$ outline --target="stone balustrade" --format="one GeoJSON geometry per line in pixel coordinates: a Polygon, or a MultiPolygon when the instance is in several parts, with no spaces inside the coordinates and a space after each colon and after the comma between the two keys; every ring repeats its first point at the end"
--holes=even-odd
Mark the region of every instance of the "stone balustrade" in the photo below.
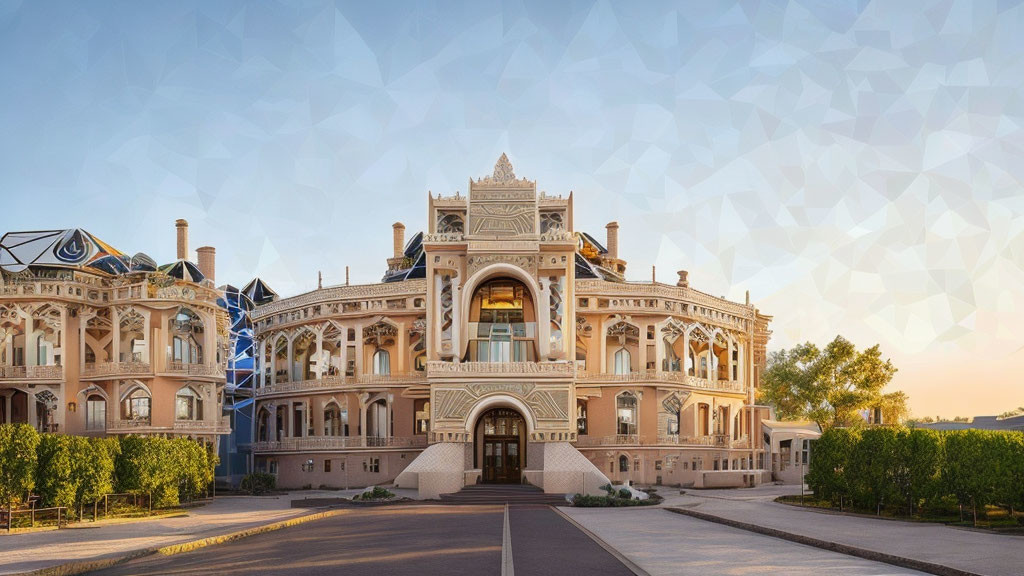
{"type": "Polygon", "coordinates": [[[426,447],[426,435],[408,437],[379,437],[369,436],[364,438],[359,436],[323,436],[287,437],[277,441],[258,441],[251,444],[253,452],[270,452],[316,450],[331,450],[355,448],[407,447],[412,448],[426,447]]]}
{"type": "Polygon", "coordinates": [[[168,361],[164,371],[170,374],[181,374],[193,376],[208,376],[221,377],[225,375],[225,366],[218,364],[211,365],[209,364],[198,364],[175,361],[168,361]]]}
{"type": "Polygon", "coordinates": [[[342,388],[346,386],[377,386],[399,384],[412,384],[425,382],[426,374],[422,372],[409,372],[407,373],[377,374],[365,374],[353,377],[336,375],[332,376],[325,376],[319,379],[311,379],[283,382],[257,387],[255,391],[256,395],[262,397],[287,394],[310,392],[320,392],[342,388]]]}
{"type": "Polygon", "coordinates": [[[730,437],[726,435],[685,436],[677,435],[640,435],[627,435],[595,436],[580,435],[577,440],[576,445],[580,447],[627,446],[667,446],[714,447],[721,448],[730,447],[730,437]]]}
{"type": "Polygon", "coordinates": [[[62,365],[49,365],[47,366],[0,366],[0,379],[28,379],[51,380],[58,380],[62,379],[64,374],[62,365]]]}
{"type": "Polygon", "coordinates": [[[610,383],[621,382],[625,383],[664,382],[677,384],[699,389],[744,393],[745,388],[742,382],[731,380],[712,380],[689,375],[681,372],[666,371],[649,369],[622,374],[597,373],[593,374],[582,374],[577,376],[577,381],[581,383],[610,383]]]}
{"type": "Polygon", "coordinates": [[[122,376],[135,375],[143,375],[152,374],[152,366],[147,362],[136,362],[112,362],[88,363],[82,368],[82,377],[122,376]]]}
{"type": "Polygon", "coordinates": [[[564,377],[571,378],[575,376],[575,362],[505,362],[501,363],[481,362],[468,362],[454,363],[438,361],[429,361],[427,365],[427,373],[429,378],[442,377],[479,377],[517,375],[535,377],[564,377]]]}

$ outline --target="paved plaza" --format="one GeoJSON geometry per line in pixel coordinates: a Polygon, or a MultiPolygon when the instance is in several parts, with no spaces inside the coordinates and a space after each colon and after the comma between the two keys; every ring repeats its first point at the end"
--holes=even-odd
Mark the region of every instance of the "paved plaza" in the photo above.
{"type": "MultiPolygon", "coordinates": [[[[662,506],[627,509],[555,509],[535,505],[509,506],[507,518],[504,505],[444,506],[426,502],[339,510],[334,516],[177,555],[143,557],[98,573],[113,574],[287,573],[292,574],[501,574],[503,555],[519,574],[594,575],[627,575],[635,572],[654,575],[719,574],[866,574],[913,574],[917,572],[678,514],[663,508],[683,508],[875,551],[994,576],[1017,574],[1024,563],[1024,538],[934,525],[830,514],[774,503],[773,498],[794,488],[769,486],[746,490],[711,490],[683,493],[662,489],[666,499],[662,506]]],[[[181,517],[72,529],[0,536],[0,574],[12,574],[223,534],[313,513],[301,500],[351,494],[313,491],[266,498],[222,497],[181,517]]]]}

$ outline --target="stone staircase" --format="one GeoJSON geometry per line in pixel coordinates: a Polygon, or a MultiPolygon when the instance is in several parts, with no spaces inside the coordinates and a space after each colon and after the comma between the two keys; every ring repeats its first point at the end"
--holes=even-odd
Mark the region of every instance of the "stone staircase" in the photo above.
{"type": "Polygon", "coordinates": [[[563,494],[546,494],[539,488],[531,485],[501,484],[479,484],[466,486],[458,492],[440,495],[440,499],[443,504],[460,504],[469,505],[500,504],[567,505],[563,494]]]}

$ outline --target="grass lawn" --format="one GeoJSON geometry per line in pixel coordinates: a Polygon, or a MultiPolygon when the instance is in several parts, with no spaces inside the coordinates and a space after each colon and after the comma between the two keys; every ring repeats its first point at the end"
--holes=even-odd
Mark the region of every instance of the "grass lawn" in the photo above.
{"type": "MultiPolygon", "coordinates": [[[[775,501],[785,504],[830,510],[836,512],[922,522],[939,523],[955,526],[974,527],[971,509],[964,507],[962,520],[958,507],[954,504],[948,503],[941,507],[932,507],[912,516],[906,514],[906,510],[897,511],[883,507],[878,513],[873,509],[858,508],[845,504],[842,510],[829,501],[815,498],[811,493],[802,497],[797,495],[777,497],[775,501]]],[[[1007,509],[994,506],[987,506],[978,510],[977,528],[984,528],[1003,533],[1017,533],[1024,534],[1024,512],[1016,511],[1011,515],[1007,509]]]]}

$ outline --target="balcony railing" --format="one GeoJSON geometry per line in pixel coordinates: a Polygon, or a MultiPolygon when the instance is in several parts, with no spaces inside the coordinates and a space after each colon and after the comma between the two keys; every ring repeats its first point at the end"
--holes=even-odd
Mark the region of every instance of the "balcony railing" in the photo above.
{"type": "Polygon", "coordinates": [[[657,446],[672,445],[702,447],[714,447],[723,448],[730,447],[730,437],[725,435],[684,436],[676,435],[660,435],[656,436],[644,435],[622,435],[598,436],[580,435],[577,440],[577,446],[586,447],[631,445],[632,446],[657,446]]]}
{"type": "Polygon", "coordinates": [[[0,366],[0,378],[17,379],[43,379],[47,380],[54,379],[58,380],[63,378],[63,367],[58,365],[50,365],[48,366],[0,366]]]}
{"type": "Polygon", "coordinates": [[[183,374],[197,376],[225,376],[225,371],[224,366],[217,364],[213,365],[205,364],[198,364],[169,360],[165,369],[166,373],[175,374],[183,374]]]}
{"type": "Polygon", "coordinates": [[[575,362],[466,362],[456,363],[436,361],[431,361],[426,364],[429,377],[507,375],[511,374],[520,375],[571,377],[575,375],[575,362]]]}
{"type": "Polygon", "coordinates": [[[745,392],[744,384],[739,381],[711,380],[690,375],[680,372],[646,369],[623,374],[598,373],[578,375],[577,381],[582,382],[647,382],[654,381],[675,383],[699,389],[720,390],[735,392],[745,392]]]}
{"type": "Polygon", "coordinates": [[[135,419],[113,420],[107,422],[107,431],[167,432],[209,434],[229,434],[231,429],[227,419],[217,421],[195,420],[176,420],[172,426],[153,426],[151,419],[135,419]]]}
{"type": "Polygon", "coordinates": [[[152,374],[152,366],[147,362],[104,362],[100,363],[91,363],[85,364],[82,373],[82,377],[112,376],[152,374]]]}
{"type": "Polygon", "coordinates": [[[263,452],[357,448],[392,447],[408,447],[413,448],[426,446],[426,436],[400,437],[375,437],[371,436],[364,438],[357,436],[340,437],[330,436],[309,436],[307,437],[292,437],[284,438],[278,441],[259,441],[252,444],[253,452],[263,452]]]}
{"type": "Polygon", "coordinates": [[[192,420],[176,420],[173,426],[174,430],[182,432],[184,431],[213,434],[231,434],[231,428],[227,418],[220,421],[192,420]]]}
{"type": "Polygon", "coordinates": [[[256,388],[256,396],[266,396],[285,393],[296,393],[308,391],[321,391],[325,389],[339,388],[347,385],[356,386],[398,384],[424,382],[426,378],[425,372],[410,372],[406,373],[378,374],[365,374],[357,376],[326,376],[320,379],[313,379],[285,382],[281,382],[256,388]]]}

